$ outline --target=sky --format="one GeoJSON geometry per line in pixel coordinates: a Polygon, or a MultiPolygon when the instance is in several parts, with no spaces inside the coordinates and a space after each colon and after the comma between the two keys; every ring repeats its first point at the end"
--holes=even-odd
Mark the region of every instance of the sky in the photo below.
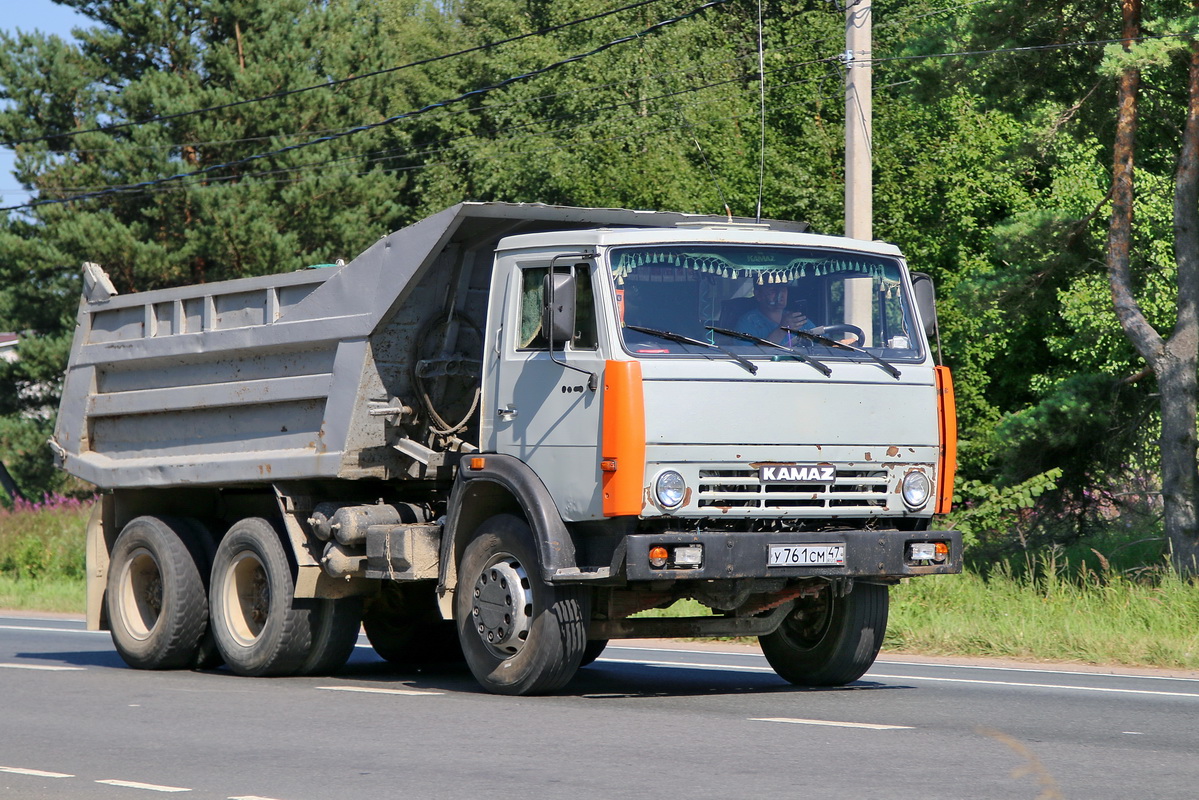
{"type": "MultiPolygon", "coordinates": [[[[25,31],[39,30],[45,33],[57,34],[70,39],[72,27],[87,26],[91,21],[70,9],[56,4],[48,0],[0,0],[0,28],[11,32],[19,29],[25,31]]],[[[12,174],[13,152],[0,147],[0,204],[9,205],[26,201],[29,197],[12,174]]]]}

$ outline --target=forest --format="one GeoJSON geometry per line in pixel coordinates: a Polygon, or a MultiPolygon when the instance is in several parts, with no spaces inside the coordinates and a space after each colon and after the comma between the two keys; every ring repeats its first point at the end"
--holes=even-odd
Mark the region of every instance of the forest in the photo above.
{"type": "MultiPolygon", "coordinates": [[[[799,220],[824,233],[843,233],[846,0],[321,0],[56,0],[92,20],[70,40],[24,32],[0,34],[0,139],[16,150],[19,182],[37,193],[29,202],[0,197],[0,330],[20,334],[17,360],[0,363],[0,458],[24,497],[91,492],[54,471],[47,446],[80,292],[82,261],[101,263],[121,293],[290,270],[356,255],[381,235],[466,199],[734,214],[799,220]]],[[[1035,4],[1005,0],[875,0],[873,7],[874,236],[897,244],[937,285],[943,359],[954,370],[960,429],[959,472],[951,524],[965,532],[976,564],[1118,536],[1148,560],[1197,551],[1195,424],[1199,209],[1196,204],[1199,85],[1199,12],[1191,3],[1088,0],[1035,4]]]]}

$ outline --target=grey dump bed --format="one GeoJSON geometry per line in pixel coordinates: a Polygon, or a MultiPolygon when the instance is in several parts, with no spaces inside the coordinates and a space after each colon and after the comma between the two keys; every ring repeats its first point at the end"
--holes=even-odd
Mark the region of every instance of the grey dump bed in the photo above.
{"type": "MultiPolygon", "coordinates": [[[[111,297],[100,270],[91,269],[81,305],[53,446],[66,471],[104,488],[246,483],[325,478],[388,478],[424,475],[416,462],[437,465],[428,434],[386,414],[398,398],[413,400],[413,361],[424,356],[480,350],[481,336],[462,346],[462,330],[477,332],[485,323],[487,288],[495,244],[501,236],[545,230],[621,226],[657,227],[716,218],[668,213],[519,204],[462,203],[383,238],[347,265],[111,297]],[[429,329],[452,309],[462,324],[429,329]]],[[[458,379],[471,372],[457,365],[458,379]]]]}

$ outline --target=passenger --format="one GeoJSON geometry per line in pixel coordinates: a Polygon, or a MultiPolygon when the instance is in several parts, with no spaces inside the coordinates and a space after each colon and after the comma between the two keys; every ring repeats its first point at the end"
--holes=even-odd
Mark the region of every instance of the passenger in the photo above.
{"type": "Polygon", "coordinates": [[[788,343],[792,337],[781,328],[785,327],[803,330],[809,330],[816,327],[801,310],[787,308],[789,291],[789,287],[786,283],[754,284],[754,297],[757,307],[741,316],[735,326],[736,330],[778,343],[788,343]]]}

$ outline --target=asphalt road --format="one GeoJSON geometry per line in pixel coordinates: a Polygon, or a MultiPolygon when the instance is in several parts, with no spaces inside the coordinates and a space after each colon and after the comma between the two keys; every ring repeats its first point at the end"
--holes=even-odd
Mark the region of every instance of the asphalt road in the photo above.
{"type": "Polygon", "coordinates": [[[0,798],[53,800],[151,798],[171,793],[192,797],[247,800],[320,800],[346,798],[655,798],[1074,798],[1194,798],[1199,796],[1199,679],[929,664],[887,659],[851,687],[823,691],[793,687],[776,677],[757,651],[715,652],[703,648],[672,649],[614,644],[558,697],[512,698],[483,694],[464,670],[399,675],[362,645],[344,670],[333,678],[250,679],[217,672],[137,672],[122,665],[106,634],[85,632],[81,622],[0,615],[0,798]]]}

